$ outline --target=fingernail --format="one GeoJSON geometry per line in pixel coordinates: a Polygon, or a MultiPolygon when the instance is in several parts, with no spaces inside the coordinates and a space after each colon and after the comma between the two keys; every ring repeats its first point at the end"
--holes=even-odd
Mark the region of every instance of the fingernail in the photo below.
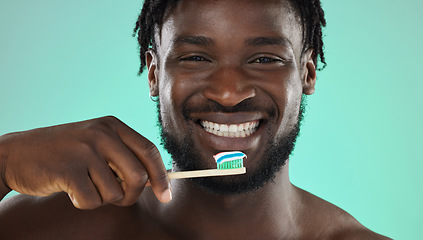
{"type": "Polygon", "coordinates": [[[166,189],[162,194],[161,197],[161,201],[165,203],[170,202],[172,199],[172,194],[170,188],[166,189]]]}
{"type": "Polygon", "coordinates": [[[73,195],[69,194],[68,194],[73,204],[76,208],[80,208],[79,204],[78,203],[74,197],[73,195]]]}
{"type": "Polygon", "coordinates": [[[72,201],[73,203],[74,199],[73,195],[72,195],[68,193],[68,195],[71,201],[72,201]]]}

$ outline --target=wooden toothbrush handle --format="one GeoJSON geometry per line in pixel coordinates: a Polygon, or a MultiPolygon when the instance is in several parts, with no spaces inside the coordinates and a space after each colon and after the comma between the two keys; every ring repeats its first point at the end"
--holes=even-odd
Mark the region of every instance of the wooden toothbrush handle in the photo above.
{"type": "Polygon", "coordinates": [[[220,176],[233,175],[237,175],[246,173],[246,169],[247,168],[243,167],[242,168],[230,169],[218,169],[198,170],[192,171],[172,172],[168,173],[169,180],[170,179],[175,179],[190,178],[203,177],[220,176]]]}

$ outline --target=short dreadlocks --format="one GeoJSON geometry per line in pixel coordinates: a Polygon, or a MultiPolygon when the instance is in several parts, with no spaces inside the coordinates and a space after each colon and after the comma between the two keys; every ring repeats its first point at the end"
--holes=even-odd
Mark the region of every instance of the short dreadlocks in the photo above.
{"type": "MultiPolygon", "coordinates": [[[[323,67],[318,70],[322,70],[326,65],[323,49],[323,39],[322,28],[326,26],[326,21],[324,16],[324,12],[321,6],[320,0],[289,0],[292,4],[298,15],[301,21],[303,32],[303,52],[309,48],[314,48],[314,53],[313,60],[316,65],[318,60],[323,63],[323,67]]],[[[150,46],[156,51],[157,46],[155,40],[155,26],[161,27],[163,23],[163,19],[166,13],[170,11],[180,0],[145,0],[140,14],[133,31],[133,36],[139,35],[137,37],[140,48],[140,56],[141,66],[140,64],[139,74],[142,73],[146,65],[145,54],[150,46]]]]}

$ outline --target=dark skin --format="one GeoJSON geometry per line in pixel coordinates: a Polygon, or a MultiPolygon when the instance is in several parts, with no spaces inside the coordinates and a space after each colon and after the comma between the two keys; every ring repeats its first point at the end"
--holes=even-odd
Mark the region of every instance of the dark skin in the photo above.
{"type": "MultiPolygon", "coordinates": [[[[323,200],[292,185],[289,180],[288,164],[277,174],[275,179],[258,190],[243,194],[215,195],[199,188],[188,180],[175,180],[171,182],[173,200],[169,194],[170,183],[156,146],[115,118],[108,117],[99,119],[2,136],[0,140],[0,168],[3,179],[0,183],[2,197],[11,189],[34,196],[20,196],[3,201],[0,206],[0,239],[71,239],[388,239],[365,228],[346,212],[323,200]],[[117,181],[115,174],[124,181],[117,181]]],[[[190,135],[194,140],[194,147],[202,154],[204,167],[213,168],[213,162],[207,161],[215,151],[240,150],[247,154],[247,174],[254,174],[269,143],[263,139],[276,140],[296,123],[301,96],[313,93],[316,80],[316,67],[312,59],[313,49],[307,49],[302,53],[301,29],[287,3],[247,0],[239,7],[239,1],[216,1],[198,0],[181,2],[166,18],[161,31],[157,33],[158,49],[147,53],[148,76],[151,94],[160,97],[163,125],[168,131],[183,136],[188,129],[193,129],[190,135]],[[183,106],[201,106],[212,100],[224,106],[231,107],[248,99],[269,105],[278,110],[276,116],[271,117],[265,112],[217,113],[192,112],[186,120],[182,114],[183,106]],[[263,123],[254,134],[245,138],[219,137],[204,131],[197,123],[203,120],[226,124],[233,124],[259,120],[263,123]],[[265,127],[270,128],[271,132],[260,129],[265,127]],[[235,13],[229,10],[237,8],[235,13]]]]}

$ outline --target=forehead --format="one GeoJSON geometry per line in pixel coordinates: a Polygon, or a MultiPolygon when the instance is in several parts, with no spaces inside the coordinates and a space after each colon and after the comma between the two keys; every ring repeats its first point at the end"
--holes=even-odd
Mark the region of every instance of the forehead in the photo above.
{"type": "Polygon", "coordinates": [[[302,45],[302,29],[296,13],[289,2],[284,0],[196,0],[181,0],[165,17],[160,33],[155,40],[166,47],[176,38],[183,36],[204,36],[217,41],[226,42],[230,42],[239,39],[251,38],[264,36],[269,37],[282,37],[288,39],[294,49],[301,49],[302,45]]]}

